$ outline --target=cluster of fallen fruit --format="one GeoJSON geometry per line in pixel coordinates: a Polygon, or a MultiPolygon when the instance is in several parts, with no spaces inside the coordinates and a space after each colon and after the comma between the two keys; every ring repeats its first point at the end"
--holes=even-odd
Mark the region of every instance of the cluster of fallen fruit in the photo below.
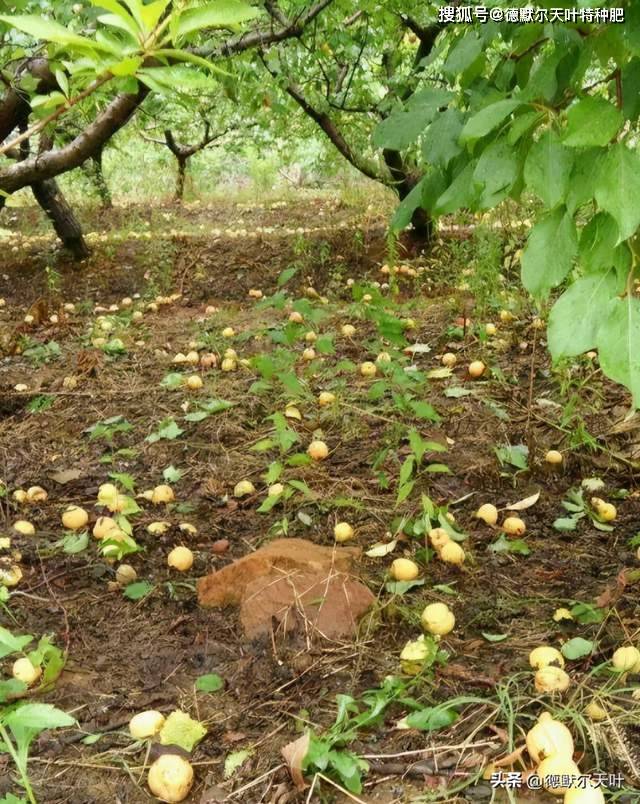
{"type": "MultiPolygon", "coordinates": [[[[527,748],[541,778],[576,777],[581,774],[573,759],[573,739],[567,727],[545,712],[527,735],[527,748]]],[[[194,780],[193,767],[183,756],[166,752],[149,767],[148,784],[152,793],[167,802],[179,802],[188,796],[194,780]]],[[[565,671],[563,655],[553,647],[541,646],[533,651],[530,657],[536,691],[540,693],[562,693],[572,681],[565,671]]],[[[424,630],[437,640],[454,630],[456,617],[444,603],[431,603],[422,611],[421,622],[424,630]]],[[[463,548],[441,527],[428,531],[429,541],[439,559],[453,565],[462,565],[466,557],[463,548]]],[[[549,792],[565,795],[565,804],[596,804],[603,801],[602,791],[589,782],[585,787],[575,787],[569,781],[566,785],[548,783],[549,792]]],[[[135,715],[130,724],[130,735],[137,740],[153,740],[162,732],[166,719],[160,712],[148,711],[135,715]]],[[[404,646],[400,659],[405,674],[416,675],[422,671],[429,648],[422,636],[404,646]]],[[[188,343],[191,351],[176,354],[172,362],[206,369],[218,366],[218,357],[213,353],[198,354],[196,341],[188,343]]],[[[619,672],[640,672],[640,652],[633,646],[617,648],[612,658],[612,665],[619,672]]],[[[94,525],[93,534],[96,539],[117,542],[126,537],[115,518],[101,515],[94,525]]],[[[115,515],[122,511],[126,498],[113,484],[100,485],[97,501],[115,515]]],[[[409,558],[396,558],[390,566],[390,576],[397,581],[412,581],[420,576],[420,567],[409,558]]],[[[82,507],[71,505],[62,514],[62,524],[67,530],[77,532],[87,527],[90,515],[82,507]]],[[[40,677],[43,671],[24,657],[14,662],[13,676],[31,687],[40,677]]],[[[186,546],[176,545],[167,556],[167,566],[180,571],[190,570],[194,555],[186,546]]],[[[17,489],[12,496],[20,504],[44,502],[48,493],[38,485],[25,490],[17,489]]],[[[518,516],[508,515],[498,527],[508,536],[519,537],[525,533],[527,524],[518,516]]],[[[170,485],[160,485],[141,495],[154,504],[171,503],[175,497],[170,485]]],[[[388,352],[380,352],[374,361],[361,362],[358,372],[365,378],[375,377],[381,365],[392,360],[388,352]]],[[[591,504],[602,521],[613,521],[617,514],[615,506],[593,496],[591,504]]],[[[249,360],[239,359],[235,349],[224,350],[221,371],[232,371],[249,364],[249,360]]],[[[491,527],[497,527],[500,512],[488,502],[478,509],[475,516],[491,527]]],[[[314,440],[308,445],[307,452],[312,461],[322,461],[329,457],[329,447],[324,441],[314,440]]],[[[342,543],[354,538],[354,528],[347,522],[338,522],[334,528],[335,542],[342,543]]],[[[120,563],[115,578],[123,585],[135,580],[135,569],[120,563]]],[[[250,480],[241,480],[235,486],[234,495],[239,498],[256,492],[250,480]]],[[[308,362],[316,357],[313,345],[317,335],[311,331],[304,336],[308,346],[301,355],[308,362]]],[[[477,359],[467,366],[470,378],[479,378],[486,372],[486,365],[477,359]]],[[[26,536],[34,535],[35,527],[27,520],[17,520],[14,531],[26,536]]],[[[185,376],[184,385],[191,391],[199,391],[204,385],[199,375],[185,376]]],[[[177,300],[178,295],[160,298],[146,306],[149,312],[157,312],[159,307],[177,300]]],[[[549,465],[561,464],[564,456],[556,450],[550,450],[544,458],[549,465]]],[[[318,396],[319,406],[332,405],[337,399],[331,392],[323,391],[318,396]]],[[[440,359],[445,368],[453,368],[457,361],[455,354],[447,353],[440,359]]],[[[357,328],[345,323],[340,330],[344,337],[354,338],[357,328]]],[[[112,329],[109,319],[98,318],[97,327],[103,334],[112,329]]],[[[148,527],[149,533],[160,533],[166,523],[152,522],[148,527]]],[[[268,495],[281,494],[283,484],[275,483],[268,488],[268,495]]],[[[220,332],[226,340],[237,335],[231,326],[220,332]]],[[[289,322],[303,324],[301,313],[291,312],[289,322]]],[[[95,347],[104,346],[105,339],[100,334],[91,341],[95,347]]],[[[143,315],[141,311],[134,311],[131,322],[140,323],[143,315]]],[[[495,324],[486,324],[486,335],[495,335],[495,324]]],[[[255,290],[248,295],[259,300],[263,292],[255,290]]],[[[121,307],[131,307],[132,299],[122,299],[121,307]]],[[[403,324],[408,330],[416,326],[410,318],[403,324]]],[[[216,308],[206,308],[206,314],[214,314],[216,308]]],[[[597,714],[594,709],[589,716],[596,720],[597,714]]],[[[71,304],[65,312],[73,312],[71,304]]],[[[2,582],[11,585],[5,577],[2,582]]]]}

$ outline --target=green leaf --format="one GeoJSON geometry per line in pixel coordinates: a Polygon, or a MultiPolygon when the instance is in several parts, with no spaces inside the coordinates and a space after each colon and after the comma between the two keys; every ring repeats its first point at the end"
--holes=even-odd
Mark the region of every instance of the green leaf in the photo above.
{"type": "Polygon", "coordinates": [[[452,704],[448,704],[444,703],[437,706],[427,708],[413,712],[406,717],[405,721],[409,727],[428,732],[434,731],[451,726],[458,718],[459,714],[452,704]]]}
{"type": "Polygon", "coordinates": [[[403,150],[410,146],[422,133],[434,117],[439,107],[447,104],[452,96],[450,92],[435,88],[427,88],[413,95],[405,108],[395,110],[377,126],[373,133],[373,143],[376,147],[397,150],[403,150]]]}
{"type": "Polygon", "coordinates": [[[68,28],[44,16],[30,15],[21,15],[7,16],[1,15],[0,21],[29,35],[38,40],[91,51],[100,50],[106,49],[95,41],[70,32],[68,28]]]}
{"type": "Polygon", "coordinates": [[[547,130],[530,149],[524,167],[524,177],[527,187],[537,195],[548,208],[552,208],[564,200],[567,191],[574,158],[572,151],[564,146],[553,131],[547,130]]]}
{"type": "Polygon", "coordinates": [[[463,143],[471,142],[487,135],[503,122],[513,111],[521,105],[520,101],[509,99],[505,99],[492,104],[484,108],[471,117],[463,127],[459,140],[463,143]]]}
{"type": "Polygon", "coordinates": [[[618,239],[618,227],[613,217],[604,212],[598,212],[583,229],[580,237],[578,254],[580,263],[587,272],[598,271],[603,268],[608,269],[614,265],[614,253],[618,239]]]}
{"type": "Polygon", "coordinates": [[[468,163],[456,176],[441,196],[437,199],[433,211],[435,215],[442,215],[454,212],[461,208],[466,207],[472,208],[475,206],[479,193],[474,181],[474,175],[477,163],[475,160],[468,163]]]}
{"type": "Polygon", "coordinates": [[[481,155],[475,168],[473,176],[474,181],[483,188],[478,202],[480,209],[490,209],[497,205],[509,195],[519,175],[520,165],[517,152],[507,143],[504,138],[490,144],[481,155]]]}
{"type": "Polygon", "coordinates": [[[88,545],[88,535],[86,531],[78,533],[70,533],[64,537],[62,544],[63,550],[65,554],[72,555],[79,553],[86,549],[88,545]]]}
{"type": "Polygon", "coordinates": [[[197,8],[189,9],[181,14],[177,27],[178,36],[186,36],[194,32],[210,28],[233,28],[239,24],[255,18],[260,13],[258,9],[238,0],[218,0],[214,3],[208,3],[197,8]]]}
{"type": "Polygon", "coordinates": [[[187,713],[180,710],[174,710],[167,718],[159,734],[160,741],[162,745],[176,745],[189,752],[202,740],[207,733],[207,730],[202,723],[191,718],[187,713]]]}
{"type": "Polygon", "coordinates": [[[215,673],[213,674],[208,674],[198,677],[195,683],[196,690],[206,692],[214,692],[218,691],[224,687],[224,681],[222,677],[215,673]]]}
{"type": "Polygon", "coordinates": [[[9,713],[3,716],[3,724],[16,734],[25,730],[37,733],[46,730],[73,726],[76,722],[74,718],[50,704],[40,703],[26,703],[18,706],[9,713]]]}
{"type": "Polygon", "coordinates": [[[224,778],[227,779],[233,776],[235,773],[253,753],[250,749],[241,749],[230,754],[225,758],[224,767],[224,778]]]}
{"type": "Polygon", "coordinates": [[[612,147],[600,166],[595,193],[595,197],[600,207],[611,214],[616,221],[619,228],[618,243],[634,234],[640,224],[640,153],[636,150],[631,150],[623,143],[616,143],[612,147]]]}
{"type": "Polygon", "coordinates": [[[576,636],[561,646],[561,652],[564,657],[569,660],[575,660],[589,655],[592,653],[594,646],[594,642],[576,636]]]}
{"type": "Polygon", "coordinates": [[[183,475],[182,470],[178,469],[172,465],[171,465],[163,470],[163,477],[166,482],[170,484],[175,483],[179,481],[183,475]]]}
{"type": "Polygon", "coordinates": [[[154,589],[154,585],[147,581],[140,581],[129,584],[124,588],[123,593],[126,598],[133,601],[140,600],[149,595],[154,589]]]}
{"type": "Polygon", "coordinates": [[[570,611],[575,620],[581,624],[596,624],[601,623],[604,619],[605,614],[604,610],[589,603],[576,602],[572,607],[570,611]]]}
{"type": "Polygon", "coordinates": [[[565,145],[578,148],[597,146],[604,147],[615,137],[623,122],[623,114],[618,108],[603,98],[597,97],[587,97],[580,100],[569,108],[567,114],[567,124],[563,139],[565,145]]]}
{"type": "Polygon", "coordinates": [[[483,638],[490,642],[496,643],[501,642],[509,638],[509,634],[494,634],[483,632],[482,633],[483,638]]]}
{"type": "Polygon", "coordinates": [[[505,534],[501,534],[497,540],[488,547],[488,550],[497,554],[504,553],[517,554],[526,556],[530,554],[531,550],[524,540],[518,539],[512,540],[507,538],[505,534]]]}
{"type": "Polygon", "coordinates": [[[601,311],[602,319],[597,336],[597,346],[602,370],[611,379],[626,386],[631,392],[635,408],[640,407],[640,298],[628,295],[623,299],[615,298],[601,311]]]}
{"type": "Polygon", "coordinates": [[[561,206],[545,216],[531,230],[522,258],[522,280],[525,287],[535,298],[545,299],[552,288],[558,286],[565,278],[571,269],[578,247],[576,229],[574,220],[565,207],[561,206]]]}
{"type": "Polygon", "coordinates": [[[401,596],[411,589],[425,585],[425,579],[416,579],[411,581],[390,581],[385,584],[386,591],[392,594],[401,596]]]}
{"type": "Polygon", "coordinates": [[[463,125],[463,116],[457,109],[451,107],[436,116],[426,132],[422,145],[422,154],[425,161],[432,165],[445,168],[462,150],[458,142],[463,125]]]}
{"type": "Polygon", "coordinates": [[[482,38],[474,31],[468,31],[453,45],[447,57],[443,67],[443,71],[452,78],[461,74],[470,67],[482,52],[482,38]]]}
{"type": "Polygon", "coordinates": [[[157,430],[149,435],[145,440],[150,443],[154,443],[160,440],[173,440],[179,437],[184,432],[177,424],[173,418],[167,418],[161,422],[157,430]]]}
{"type": "Polygon", "coordinates": [[[21,653],[26,646],[34,640],[33,636],[29,635],[15,636],[7,629],[0,626],[0,659],[2,659],[8,655],[19,652],[21,653]]]}
{"type": "Polygon", "coordinates": [[[409,193],[399,204],[390,223],[390,227],[392,231],[397,232],[401,231],[407,227],[410,223],[414,212],[422,204],[423,186],[426,178],[423,178],[409,193]]]}
{"type": "Polygon", "coordinates": [[[564,356],[575,356],[596,348],[598,331],[603,321],[602,311],[615,296],[617,289],[617,279],[614,271],[611,269],[603,273],[594,274],[576,280],[569,288],[555,303],[549,315],[547,333],[549,349],[554,360],[564,356]]]}

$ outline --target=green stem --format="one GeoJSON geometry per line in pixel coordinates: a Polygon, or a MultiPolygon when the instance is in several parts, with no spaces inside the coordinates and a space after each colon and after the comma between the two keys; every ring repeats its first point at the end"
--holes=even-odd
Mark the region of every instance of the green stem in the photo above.
{"type": "Polygon", "coordinates": [[[30,804],[37,804],[37,802],[28,778],[27,770],[23,765],[14,746],[10,736],[4,726],[0,722],[0,737],[6,746],[7,750],[13,761],[19,773],[22,784],[27,794],[30,804]]]}

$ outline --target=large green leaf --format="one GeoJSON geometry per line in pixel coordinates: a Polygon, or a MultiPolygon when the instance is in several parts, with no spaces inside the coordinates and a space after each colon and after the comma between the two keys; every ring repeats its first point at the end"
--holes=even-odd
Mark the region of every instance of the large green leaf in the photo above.
{"type": "Polygon", "coordinates": [[[434,208],[434,214],[439,215],[451,213],[461,208],[466,207],[473,208],[477,202],[478,192],[473,180],[475,170],[477,163],[475,160],[466,165],[458,174],[445,191],[438,199],[434,208]]]}
{"type": "Polygon", "coordinates": [[[33,636],[29,635],[15,636],[7,629],[3,627],[0,627],[0,659],[2,659],[6,656],[15,653],[22,652],[25,646],[33,641],[33,636]]]}
{"type": "Polygon", "coordinates": [[[549,315],[547,333],[549,349],[554,360],[581,354],[596,347],[599,327],[602,321],[602,311],[615,296],[617,289],[617,281],[614,269],[584,277],[575,281],[569,288],[555,303],[549,315]]]}
{"type": "Polygon", "coordinates": [[[13,27],[31,36],[36,39],[61,45],[86,50],[103,50],[102,46],[92,40],[70,32],[67,28],[52,20],[42,16],[30,15],[20,15],[8,16],[2,15],[0,20],[13,27]]]}
{"type": "Polygon", "coordinates": [[[611,214],[618,224],[619,232],[618,242],[625,240],[634,234],[640,223],[640,154],[627,148],[624,143],[616,143],[612,147],[600,166],[595,192],[596,199],[600,207],[611,214]]]}
{"type": "Polygon", "coordinates": [[[457,109],[450,107],[435,118],[429,127],[423,140],[422,149],[423,157],[427,163],[440,167],[446,167],[462,150],[458,140],[463,126],[462,115],[457,109]]]}
{"type": "Polygon", "coordinates": [[[391,222],[390,227],[392,231],[401,231],[407,227],[411,221],[414,211],[422,205],[423,183],[426,179],[422,179],[401,202],[397,208],[391,222]]]}
{"type": "Polygon", "coordinates": [[[598,331],[597,346],[602,369],[608,377],[624,385],[631,391],[635,407],[640,407],[640,299],[629,295],[624,298],[614,298],[602,311],[602,320],[598,331]]]}
{"type": "Polygon", "coordinates": [[[534,297],[541,299],[546,298],[552,288],[558,286],[565,278],[571,269],[573,260],[577,252],[577,236],[574,220],[565,207],[561,206],[545,216],[531,230],[522,258],[522,280],[525,287],[534,297]]]}
{"type": "Polygon", "coordinates": [[[460,141],[464,143],[479,139],[492,131],[499,125],[517,108],[521,105],[520,101],[511,99],[505,99],[492,104],[484,108],[471,117],[467,122],[463,128],[460,137],[460,141]]]}
{"type": "Polygon", "coordinates": [[[129,12],[116,0],[91,0],[93,6],[104,9],[110,13],[105,15],[101,15],[98,19],[104,24],[112,27],[116,27],[129,33],[135,41],[138,41],[140,32],[140,26],[129,12]]]}
{"type": "Polygon", "coordinates": [[[217,0],[216,2],[206,4],[194,9],[187,10],[181,15],[177,28],[177,35],[186,36],[197,31],[209,28],[225,28],[232,27],[255,18],[259,13],[259,9],[239,0],[217,0]]]}
{"type": "Polygon", "coordinates": [[[548,208],[552,208],[564,200],[567,190],[574,159],[572,151],[561,144],[557,135],[552,130],[547,130],[531,148],[526,160],[524,170],[524,177],[527,187],[537,195],[548,208]]]}
{"type": "Polygon", "coordinates": [[[591,272],[610,267],[614,264],[616,243],[618,242],[618,228],[615,220],[608,213],[600,212],[592,218],[582,231],[579,243],[579,257],[580,263],[586,271],[591,272]]]}
{"type": "Polygon", "coordinates": [[[39,732],[44,730],[72,726],[76,722],[73,717],[49,704],[43,703],[26,703],[17,707],[3,717],[4,724],[11,729],[14,735],[23,730],[39,732]]]}
{"type": "Polygon", "coordinates": [[[585,97],[568,109],[566,130],[563,140],[566,145],[579,148],[596,146],[605,147],[615,136],[623,122],[622,112],[603,98],[591,97],[585,97]]]}
{"type": "Polygon", "coordinates": [[[373,142],[376,147],[397,150],[403,150],[410,146],[424,131],[436,114],[439,108],[448,103],[452,94],[443,90],[429,88],[416,93],[408,103],[406,108],[395,110],[375,128],[373,135],[373,142]]]}
{"type": "Polygon", "coordinates": [[[503,139],[491,143],[480,156],[473,175],[474,180],[482,189],[478,203],[480,208],[489,209],[495,206],[508,196],[518,177],[520,168],[518,152],[503,139]]]}

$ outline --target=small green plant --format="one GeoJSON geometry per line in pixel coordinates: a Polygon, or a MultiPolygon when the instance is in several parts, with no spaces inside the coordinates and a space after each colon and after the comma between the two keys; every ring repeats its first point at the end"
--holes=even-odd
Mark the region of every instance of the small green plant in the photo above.
{"type": "Polygon", "coordinates": [[[42,365],[59,359],[62,354],[59,344],[54,340],[44,343],[40,343],[29,338],[25,338],[22,344],[22,354],[33,366],[38,367],[42,365]]]}
{"type": "Polygon", "coordinates": [[[83,431],[88,434],[90,440],[95,440],[99,439],[104,440],[107,444],[112,445],[115,437],[118,433],[128,432],[133,429],[133,425],[122,416],[118,415],[99,422],[83,431]]]}
{"type": "MultiPolygon", "coordinates": [[[[29,752],[33,740],[44,730],[73,726],[76,721],[71,716],[49,704],[34,702],[23,702],[18,700],[27,693],[27,683],[16,678],[0,679],[0,754],[4,753],[9,755],[17,771],[20,784],[24,788],[29,804],[37,804],[28,771],[29,752]]],[[[55,681],[64,667],[64,654],[46,637],[42,637],[35,648],[27,653],[25,649],[35,638],[31,635],[15,635],[0,626],[0,659],[11,657],[28,661],[30,666],[36,669],[36,679],[40,681],[38,691],[46,691],[55,681]]],[[[26,801],[9,793],[4,800],[16,804],[26,801]]]]}

